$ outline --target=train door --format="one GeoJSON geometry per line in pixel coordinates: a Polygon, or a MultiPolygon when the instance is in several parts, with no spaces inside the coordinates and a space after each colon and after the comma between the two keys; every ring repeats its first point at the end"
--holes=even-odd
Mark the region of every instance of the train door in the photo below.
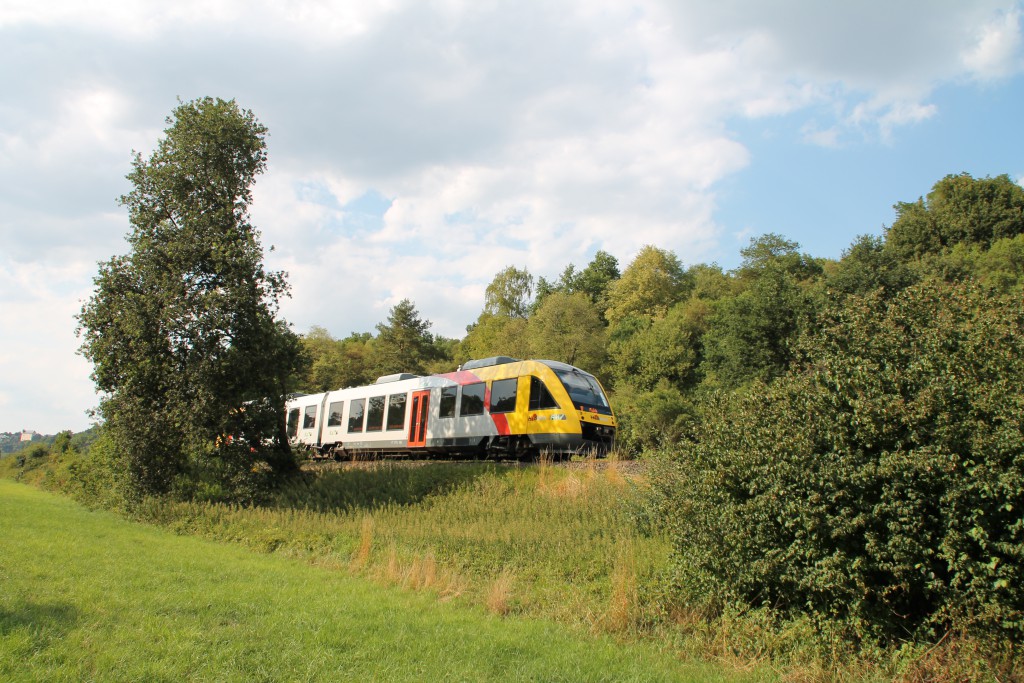
{"type": "Polygon", "coordinates": [[[429,410],[429,402],[430,390],[412,392],[412,411],[409,432],[408,447],[425,447],[426,443],[426,433],[429,410]]]}

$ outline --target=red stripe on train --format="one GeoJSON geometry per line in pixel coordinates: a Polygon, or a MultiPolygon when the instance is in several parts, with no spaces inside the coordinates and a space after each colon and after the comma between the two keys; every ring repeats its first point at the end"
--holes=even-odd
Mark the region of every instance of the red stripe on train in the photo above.
{"type": "Polygon", "coordinates": [[[491,416],[497,429],[499,435],[507,436],[511,433],[506,414],[500,413],[502,414],[492,414],[491,416]]]}

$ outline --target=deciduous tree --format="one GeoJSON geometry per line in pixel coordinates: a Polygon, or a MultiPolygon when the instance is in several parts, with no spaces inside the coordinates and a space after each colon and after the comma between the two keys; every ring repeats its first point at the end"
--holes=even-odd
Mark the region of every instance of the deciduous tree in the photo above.
{"type": "Polygon", "coordinates": [[[529,341],[527,335],[528,321],[522,318],[499,315],[483,312],[475,323],[469,327],[467,334],[459,346],[456,359],[461,363],[471,359],[477,359],[503,355],[521,358],[527,358],[530,354],[529,341]]]}
{"type": "Polygon", "coordinates": [[[283,429],[283,401],[301,358],[297,338],[277,316],[279,300],[288,293],[284,273],[265,271],[259,234],[248,218],[252,184],[266,166],[265,126],[233,101],[206,98],[180,104],[168,119],[164,136],[148,160],[136,152],[129,178],[133,189],[119,200],[127,208],[132,229],[128,237],[130,252],[101,263],[95,291],[78,315],[82,354],[93,363],[93,379],[103,395],[98,411],[124,462],[129,487],[140,494],[169,492],[183,474],[211,470],[236,484],[253,470],[253,458],[263,460],[279,473],[294,467],[283,429]],[[265,446],[276,437],[275,447],[265,446]]]}
{"type": "Polygon", "coordinates": [[[531,296],[533,292],[534,282],[533,276],[525,269],[519,269],[514,266],[508,266],[497,274],[485,290],[485,312],[497,315],[518,318],[527,318],[530,310],[531,296]]]}
{"type": "Polygon", "coordinates": [[[1004,174],[993,178],[975,179],[967,173],[946,177],[935,184],[927,197],[896,205],[897,219],[886,234],[886,246],[905,261],[949,249],[959,243],[966,242],[989,246],[995,241],[1024,233],[1024,189],[1004,174]]]}
{"type": "Polygon", "coordinates": [[[657,318],[663,317],[672,306],[688,294],[687,279],[678,258],[672,252],[649,245],[644,247],[626,269],[620,278],[609,285],[607,292],[608,307],[604,317],[613,325],[627,316],[636,315],[657,318]]]}
{"type": "Polygon", "coordinates": [[[602,365],[605,354],[605,328],[589,297],[582,293],[570,294],[556,292],[547,296],[543,304],[529,321],[527,326],[531,355],[535,357],[564,362],[594,371],[602,365]]]}

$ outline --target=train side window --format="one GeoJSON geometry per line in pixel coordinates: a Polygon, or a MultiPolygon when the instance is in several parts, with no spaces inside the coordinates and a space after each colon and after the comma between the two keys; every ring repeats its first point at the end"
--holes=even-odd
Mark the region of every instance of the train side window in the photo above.
{"type": "Polygon", "coordinates": [[[364,401],[366,400],[361,398],[350,401],[348,429],[348,432],[363,432],[364,401]]]}
{"type": "Polygon", "coordinates": [[[385,396],[376,396],[369,399],[367,414],[366,431],[381,431],[383,426],[385,402],[385,396]]]}
{"type": "Polygon", "coordinates": [[[441,393],[439,407],[439,417],[444,418],[450,418],[455,416],[456,410],[456,403],[458,387],[443,387],[441,393]]]}
{"type": "Polygon", "coordinates": [[[494,380],[491,385],[490,400],[490,404],[489,408],[491,413],[503,413],[514,412],[516,408],[518,378],[510,378],[512,379],[494,380]]]}
{"type": "Polygon", "coordinates": [[[337,427],[342,425],[342,417],[344,402],[340,401],[338,402],[332,402],[329,407],[328,427],[337,427]]]}
{"type": "Polygon", "coordinates": [[[407,398],[407,394],[396,394],[388,396],[387,427],[388,430],[400,430],[404,428],[407,398]]]}
{"type": "Polygon", "coordinates": [[[536,377],[531,377],[529,404],[529,410],[536,410],[557,409],[559,406],[542,380],[536,377]]]}
{"type": "Polygon", "coordinates": [[[313,429],[316,423],[317,405],[306,406],[303,421],[303,429],[313,429]]]}
{"type": "Polygon", "coordinates": [[[297,436],[300,412],[299,408],[294,408],[289,411],[287,421],[287,434],[289,438],[293,438],[297,436]]]}
{"type": "Polygon", "coordinates": [[[469,384],[462,386],[462,401],[460,411],[460,416],[482,415],[484,412],[484,399],[486,388],[485,383],[481,382],[479,383],[469,384]]]}

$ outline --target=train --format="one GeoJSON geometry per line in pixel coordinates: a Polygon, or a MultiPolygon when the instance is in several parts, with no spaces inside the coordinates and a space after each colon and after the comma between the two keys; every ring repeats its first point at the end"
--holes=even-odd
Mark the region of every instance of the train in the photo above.
{"type": "Polygon", "coordinates": [[[558,459],[577,454],[603,455],[613,449],[618,420],[597,377],[569,364],[548,360],[522,360],[504,356],[468,361],[454,372],[425,376],[402,373],[380,377],[374,384],[290,397],[286,405],[286,429],[292,447],[307,451],[313,458],[354,459],[390,456],[530,459],[545,454],[558,459]]]}

